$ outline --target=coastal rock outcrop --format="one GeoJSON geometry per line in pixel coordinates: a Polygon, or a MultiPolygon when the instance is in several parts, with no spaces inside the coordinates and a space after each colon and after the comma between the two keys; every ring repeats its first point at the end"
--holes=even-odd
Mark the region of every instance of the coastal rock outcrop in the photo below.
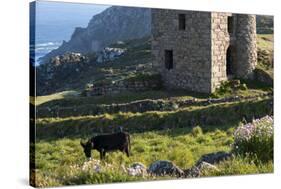
{"type": "Polygon", "coordinates": [[[145,36],[149,36],[151,32],[151,9],[147,8],[125,7],[117,6],[113,6],[108,8],[99,14],[93,16],[86,28],[77,27],[68,42],[64,41],[62,45],[59,48],[52,51],[43,57],[39,61],[42,63],[48,62],[50,58],[69,52],[85,53],[102,50],[106,46],[115,42],[120,41],[132,39],[141,38],[145,36]]]}

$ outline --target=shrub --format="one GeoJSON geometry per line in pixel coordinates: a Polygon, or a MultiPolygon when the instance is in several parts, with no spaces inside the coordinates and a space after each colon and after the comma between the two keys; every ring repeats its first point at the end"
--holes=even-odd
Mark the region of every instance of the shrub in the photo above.
{"type": "Polygon", "coordinates": [[[212,169],[205,171],[202,172],[202,176],[213,176],[234,175],[240,175],[256,173],[272,173],[273,171],[273,162],[271,161],[264,163],[260,162],[259,160],[252,157],[246,156],[239,156],[239,155],[227,160],[222,162],[216,165],[217,169],[212,169]],[[256,162],[252,161],[256,159],[256,162]]]}
{"type": "Polygon", "coordinates": [[[168,152],[167,157],[167,158],[173,162],[178,166],[182,168],[186,168],[192,166],[194,163],[194,158],[192,153],[189,149],[177,148],[173,148],[172,150],[168,152]]]}
{"type": "Polygon", "coordinates": [[[218,87],[214,93],[212,93],[211,97],[217,98],[222,97],[224,97],[228,95],[233,95],[233,93],[235,93],[239,91],[239,90],[244,91],[248,90],[248,85],[247,87],[246,83],[241,83],[241,81],[236,79],[234,80],[229,80],[222,82],[222,83],[219,88],[218,87]]]}
{"type": "Polygon", "coordinates": [[[138,73],[132,77],[127,78],[127,81],[133,82],[142,81],[161,81],[161,75],[159,74],[142,73],[141,73],[138,73]]]}
{"type": "Polygon", "coordinates": [[[229,138],[222,143],[225,145],[232,145],[234,141],[234,139],[233,138],[229,138]]]}
{"type": "Polygon", "coordinates": [[[249,123],[239,126],[235,132],[234,133],[234,143],[233,150],[236,154],[245,155],[256,156],[259,160],[264,161],[268,161],[273,160],[273,117],[269,116],[266,116],[260,119],[253,120],[253,122],[249,123]]]}
{"type": "Polygon", "coordinates": [[[211,137],[207,135],[206,136],[201,134],[202,135],[199,135],[196,139],[197,142],[200,143],[209,143],[213,141],[211,137]]]}
{"type": "Polygon", "coordinates": [[[193,128],[191,133],[193,133],[191,134],[195,137],[199,136],[203,134],[203,132],[200,126],[197,126],[193,128]]]}

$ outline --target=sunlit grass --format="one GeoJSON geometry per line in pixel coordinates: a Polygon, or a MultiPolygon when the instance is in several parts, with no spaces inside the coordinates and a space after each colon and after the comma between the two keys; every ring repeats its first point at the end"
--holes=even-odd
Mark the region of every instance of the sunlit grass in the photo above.
{"type": "Polygon", "coordinates": [[[31,101],[35,101],[36,106],[37,106],[46,102],[48,102],[54,100],[63,99],[67,97],[74,97],[78,95],[80,93],[76,91],[64,91],[62,92],[54,93],[52,94],[43,96],[31,97],[31,101]]]}
{"type": "MultiPolygon", "coordinates": [[[[195,130],[185,129],[178,129],[131,134],[131,157],[128,158],[126,155],[120,152],[112,152],[107,154],[105,162],[111,165],[111,169],[105,167],[103,173],[96,173],[92,170],[84,171],[80,168],[87,159],[83,153],[79,138],[73,139],[66,138],[62,139],[47,141],[41,140],[36,143],[36,169],[39,176],[37,180],[37,185],[48,186],[80,184],[91,184],[142,180],[161,179],[171,178],[169,177],[140,177],[130,176],[122,170],[122,166],[128,167],[134,162],[141,162],[148,167],[153,162],[157,160],[170,160],[183,169],[191,168],[201,156],[205,154],[220,151],[225,151],[227,152],[231,150],[231,142],[226,141],[233,141],[233,136],[232,132],[238,125],[231,125],[228,130],[223,130],[217,129],[213,131],[203,130],[198,126],[195,130]],[[72,169],[76,166],[79,168],[72,169]]],[[[268,173],[273,171],[273,163],[269,162],[266,164],[255,164],[248,159],[236,158],[235,159],[220,163],[218,166],[219,171],[204,172],[204,176],[245,174],[268,173]]],[[[93,150],[92,155],[94,159],[99,159],[99,153],[93,150]]]]}
{"type": "Polygon", "coordinates": [[[258,34],[257,37],[257,44],[259,48],[266,50],[273,51],[274,46],[273,45],[274,41],[273,36],[274,38],[273,34],[258,34]]]}

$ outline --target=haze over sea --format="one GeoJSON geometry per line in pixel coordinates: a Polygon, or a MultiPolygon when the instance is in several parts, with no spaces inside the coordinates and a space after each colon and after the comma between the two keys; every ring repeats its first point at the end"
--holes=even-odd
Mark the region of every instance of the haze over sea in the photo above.
{"type": "Polygon", "coordinates": [[[63,40],[68,41],[74,31],[75,27],[87,27],[88,23],[93,16],[101,12],[110,6],[102,5],[75,3],[52,2],[44,1],[36,1],[36,13],[35,54],[35,58],[37,66],[38,64],[38,58],[42,57],[52,50],[58,48],[62,44],[63,40]]]}

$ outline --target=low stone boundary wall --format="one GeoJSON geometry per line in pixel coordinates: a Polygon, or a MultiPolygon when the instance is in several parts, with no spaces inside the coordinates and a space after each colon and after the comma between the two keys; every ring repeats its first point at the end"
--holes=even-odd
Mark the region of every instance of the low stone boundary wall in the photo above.
{"type": "Polygon", "coordinates": [[[130,112],[136,113],[137,112],[143,113],[149,111],[169,111],[176,110],[180,108],[191,106],[206,106],[212,104],[216,104],[230,102],[235,102],[249,100],[255,100],[259,98],[263,98],[267,96],[272,96],[272,94],[265,93],[267,94],[244,97],[236,96],[223,98],[213,99],[212,98],[206,99],[200,99],[194,98],[183,100],[178,101],[166,100],[151,100],[149,99],[136,101],[128,103],[114,104],[110,104],[108,105],[104,104],[100,104],[96,105],[96,104],[87,105],[72,107],[67,107],[61,108],[63,107],[51,108],[37,108],[37,117],[61,117],[78,116],[93,115],[97,115],[107,113],[130,112]]]}
{"type": "Polygon", "coordinates": [[[85,96],[91,96],[108,95],[112,95],[120,93],[126,91],[136,92],[161,89],[162,85],[161,76],[157,74],[153,75],[143,75],[121,80],[111,83],[105,83],[93,84],[93,88],[86,90],[82,93],[84,97],[85,96]]]}

